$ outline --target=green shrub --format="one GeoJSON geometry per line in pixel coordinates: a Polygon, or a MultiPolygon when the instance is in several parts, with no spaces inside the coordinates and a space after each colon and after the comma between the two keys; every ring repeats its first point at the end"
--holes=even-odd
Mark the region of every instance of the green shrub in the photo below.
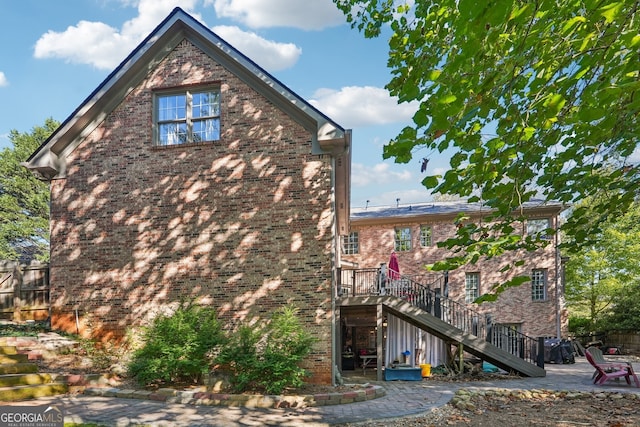
{"type": "Polygon", "coordinates": [[[286,387],[296,388],[302,386],[305,378],[308,374],[299,364],[309,354],[315,340],[303,327],[297,317],[297,310],[291,307],[286,307],[275,312],[268,323],[262,327],[253,327],[249,325],[242,325],[234,335],[230,337],[215,361],[229,369],[230,382],[235,392],[242,392],[250,390],[261,391],[271,394],[280,394],[286,387]]]}
{"type": "Polygon", "coordinates": [[[229,381],[233,390],[238,393],[257,388],[257,380],[260,374],[258,367],[258,356],[257,347],[261,337],[262,329],[255,329],[254,327],[246,325],[241,325],[238,329],[236,333],[230,333],[227,339],[226,345],[221,348],[216,361],[229,376],[229,381]]]}
{"type": "Polygon", "coordinates": [[[142,347],[134,352],[128,367],[129,373],[137,382],[143,385],[148,385],[168,383],[197,382],[201,379],[202,375],[208,372],[212,356],[212,350],[223,342],[224,338],[215,310],[211,308],[183,303],[171,316],[159,315],[153,322],[151,326],[145,329],[142,347]]]}

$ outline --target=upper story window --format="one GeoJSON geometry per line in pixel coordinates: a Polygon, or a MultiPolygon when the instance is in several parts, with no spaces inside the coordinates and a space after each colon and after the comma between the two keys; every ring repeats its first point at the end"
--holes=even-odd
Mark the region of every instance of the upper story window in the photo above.
{"type": "Polygon", "coordinates": [[[421,225],[420,228],[420,243],[421,247],[428,247],[432,245],[432,227],[429,225],[421,225]]]}
{"type": "Polygon", "coordinates": [[[531,277],[531,283],[532,301],[542,301],[546,300],[546,291],[547,273],[545,269],[533,269],[531,277]]]}
{"type": "Polygon", "coordinates": [[[207,141],[216,141],[220,139],[220,90],[210,88],[205,90],[189,90],[178,92],[174,91],[156,94],[155,105],[156,145],[162,146],[207,141]]]}
{"type": "Polygon", "coordinates": [[[479,297],[480,277],[480,272],[472,272],[470,273],[466,273],[465,278],[465,302],[468,304],[473,303],[473,301],[479,297]]]}
{"type": "Polygon", "coordinates": [[[542,219],[527,219],[526,225],[527,227],[527,234],[533,238],[540,233],[540,239],[548,240],[552,237],[544,231],[551,228],[550,221],[547,217],[542,219]]]}
{"type": "Polygon", "coordinates": [[[359,236],[357,232],[352,232],[346,236],[342,236],[342,245],[343,253],[347,255],[358,254],[359,252],[359,236]]]}
{"type": "Polygon", "coordinates": [[[395,234],[394,239],[395,247],[395,251],[409,251],[412,249],[411,240],[411,229],[408,227],[400,227],[395,229],[395,234]]]}

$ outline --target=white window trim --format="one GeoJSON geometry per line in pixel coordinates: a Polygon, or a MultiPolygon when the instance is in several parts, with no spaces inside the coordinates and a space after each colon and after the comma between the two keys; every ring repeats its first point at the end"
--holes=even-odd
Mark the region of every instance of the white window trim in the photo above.
{"type": "MultiPolygon", "coordinates": [[[[547,278],[548,271],[545,269],[532,269],[531,286],[531,293],[532,301],[540,302],[547,300],[547,290],[548,276],[547,278]],[[534,298],[534,287],[538,288],[540,283],[534,282],[535,276],[537,272],[541,273],[542,277],[542,298],[534,298]]],[[[539,295],[539,292],[536,291],[535,295],[539,295]]]]}
{"type": "Polygon", "coordinates": [[[199,87],[168,90],[154,92],[153,97],[153,134],[154,146],[161,147],[173,146],[187,144],[191,144],[195,142],[209,142],[218,141],[221,137],[221,95],[219,86],[199,86],[199,87]],[[184,119],[167,120],[159,121],[159,99],[162,97],[179,96],[177,95],[186,95],[186,111],[184,119]],[[206,93],[205,92],[218,92],[218,108],[217,115],[202,116],[195,119],[192,116],[192,98],[194,94],[206,93]],[[184,123],[186,126],[186,141],[169,144],[164,144],[160,142],[160,125],[165,123],[184,123]],[[194,134],[193,127],[194,122],[209,120],[210,119],[217,120],[218,126],[218,139],[195,141],[193,139],[194,134]]]}
{"type": "Polygon", "coordinates": [[[481,280],[480,272],[466,272],[465,275],[465,303],[469,304],[473,303],[474,300],[480,296],[480,292],[481,280]],[[477,277],[476,284],[476,288],[467,288],[468,280],[471,277],[477,277]],[[475,290],[475,298],[469,298],[469,292],[467,292],[471,290],[475,290]]]}
{"type": "Polygon", "coordinates": [[[411,227],[406,226],[404,227],[394,227],[394,247],[396,252],[407,252],[412,250],[412,238],[411,227]],[[408,230],[408,239],[399,240],[398,237],[401,236],[404,230],[408,230]]]}
{"type": "Polygon", "coordinates": [[[420,227],[420,246],[423,247],[428,247],[433,246],[433,228],[431,225],[425,224],[421,224],[420,227]],[[424,244],[423,236],[423,232],[424,228],[428,230],[428,240],[429,238],[428,244],[424,244]]]}

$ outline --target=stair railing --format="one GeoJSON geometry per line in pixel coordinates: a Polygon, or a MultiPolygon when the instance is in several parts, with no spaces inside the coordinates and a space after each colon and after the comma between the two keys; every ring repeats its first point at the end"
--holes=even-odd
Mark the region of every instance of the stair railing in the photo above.
{"type": "Polygon", "coordinates": [[[441,275],[420,275],[420,280],[431,280],[427,285],[417,282],[412,278],[416,276],[401,275],[398,279],[392,280],[380,274],[380,269],[339,269],[338,296],[354,296],[387,295],[394,296],[402,299],[455,327],[467,333],[486,340],[497,347],[531,363],[543,366],[545,360],[540,360],[539,356],[543,350],[540,346],[540,340],[530,337],[515,330],[511,327],[499,324],[493,324],[491,315],[480,313],[460,303],[441,294],[445,278],[441,275]]]}

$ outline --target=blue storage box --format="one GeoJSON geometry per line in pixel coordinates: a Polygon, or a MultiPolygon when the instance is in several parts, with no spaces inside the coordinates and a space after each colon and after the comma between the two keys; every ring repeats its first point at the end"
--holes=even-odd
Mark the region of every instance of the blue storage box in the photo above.
{"type": "Polygon", "coordinates": [[[388,381],[394,380],[417,381],[422,381],[422,372],[421,368],[386,368],[384,372],[385,372],[385,380],[388,381]]]}

